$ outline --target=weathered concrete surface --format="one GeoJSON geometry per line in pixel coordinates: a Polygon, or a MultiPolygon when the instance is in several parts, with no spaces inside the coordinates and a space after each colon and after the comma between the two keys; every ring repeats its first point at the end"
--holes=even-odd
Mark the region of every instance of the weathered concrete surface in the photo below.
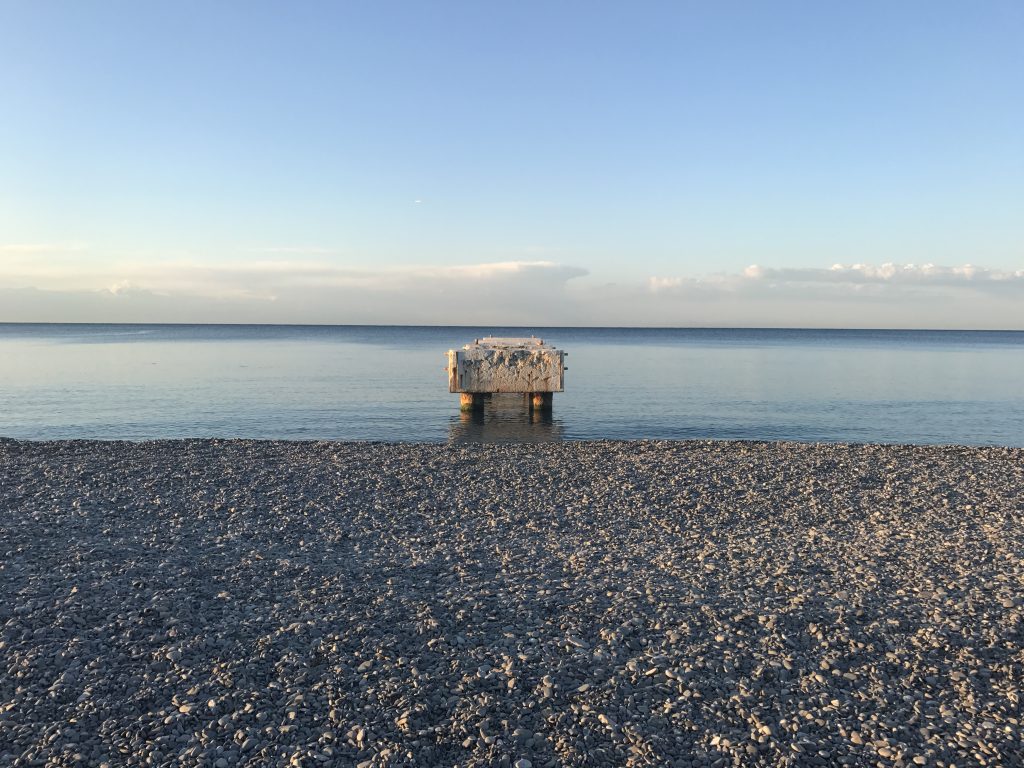
{"type": "Polygon", "coordinates": [[[459,350],[449,350],[449,388],[451,392],[468,393],[550,393],[564,391],[564,352],[535,339],[482,339],[459,350]]]}

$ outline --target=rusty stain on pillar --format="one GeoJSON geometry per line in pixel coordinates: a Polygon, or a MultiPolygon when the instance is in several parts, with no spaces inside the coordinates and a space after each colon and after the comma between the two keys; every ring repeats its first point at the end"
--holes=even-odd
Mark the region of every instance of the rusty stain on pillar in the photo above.
{"type": "Polygon", "coordinates": [[[538,410],[548,410],[552,408],[553,402],[553,395],[549,392],[535,392],[530,394],[531,404],[531,408],[538,410]]]}
{"type": "Polygon", "coordinates": [[[484,405],[484,396],[476,393],[462,393],[460,398],[462,411],[469,411],[477,409],[482,409],[484,405]]]}
{"type": "Polygon", "coordinates": [[[553,403],[553,393],[564,391],[564,358],[567,353],[535,337],[523,338],[486,337],[467,344],[461,350],[448,350],[449,392],[461,394],[461,404],[463,411],[478,408],[493,394],[515,393],[524,395],[531,409],[550,410],[553,403]]]}

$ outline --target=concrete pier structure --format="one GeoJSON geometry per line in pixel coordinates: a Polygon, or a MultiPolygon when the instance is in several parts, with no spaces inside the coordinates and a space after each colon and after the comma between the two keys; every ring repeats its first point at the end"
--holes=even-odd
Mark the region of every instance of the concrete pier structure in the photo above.
{"type": "Polygon", "coordinates": [[[550,410],[553,404],[553,393],[564,391],[564,358],[567,353],[535,337],[523,338],[507,338],[485,337],[466,345],[460,350],[448,350],[449,391],[461,394],[461,406],[463,410],[481,409],[486,398],[493,394],[506,393],[523,394],[528,398],[532,410],[550,410]]]}

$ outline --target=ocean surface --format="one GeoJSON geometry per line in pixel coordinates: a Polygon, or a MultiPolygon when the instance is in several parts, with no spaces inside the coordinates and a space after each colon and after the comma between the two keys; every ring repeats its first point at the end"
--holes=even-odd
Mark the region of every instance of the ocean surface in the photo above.
{"type": "Polygon", "coordinates": [[[547,441],[565,439],[671,438],[923,443],[1024,446],[1024,332],[877,331],[837,330],[293,326],[42,325],[0,324],[0,437],[38,440],[76,438],[131,439],[194,437],[415,441],[547,441]],[[482,414],[461,414],[458,396],[447,392],[446,351],[485,335],[520,336],[533,334],[569,352],[564,393],[556,394],[551,415],[531,413],[520,396],[494,397],[482,414]]]}

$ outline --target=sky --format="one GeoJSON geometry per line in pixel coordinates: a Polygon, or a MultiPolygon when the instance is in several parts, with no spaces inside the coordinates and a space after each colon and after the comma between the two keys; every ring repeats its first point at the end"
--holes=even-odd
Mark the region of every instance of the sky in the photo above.
{"type": "Polygon", "coordinates": [[[514,2],[149,2],[0,0],[0,322],[210,322],[837,327],[1024,328],[1024,3],[1008,2],[514,2]]]}

